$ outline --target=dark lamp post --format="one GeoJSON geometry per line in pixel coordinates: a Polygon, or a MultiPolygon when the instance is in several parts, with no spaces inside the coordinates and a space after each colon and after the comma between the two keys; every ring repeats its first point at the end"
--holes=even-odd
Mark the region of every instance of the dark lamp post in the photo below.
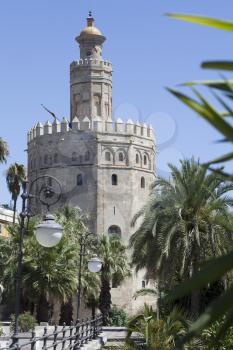
{"type": "MultiPolygon", "coordinates": [[[[79,263],[78,282],[77,305],[77,320],[79,320],[80,316],[81,293],[81,287],[82,289],[81,281],[82,277],[83,259],[87,254],[86,253],[86,246],[88,241],[88,237],[91,236],[95,236],[91,233],[85,233],[80,236],[79,242],[80,246],[79,259],[79,263]]],[[[88,268],[90,272],[92,272],[96,273],[100,271],[102,267],[102,263],[100,259],[96,256],[93,256],[88,262],[88,268]]]]}
{"type": "Polygon", "coordinates": [[[20,214],[19,243],[17,262],[16,287],[15,304],[15,325],[13,337],[13,345],[18,342],[19,324],[19,317],[21,310],[21,300],[22,278],[23,256],[23,245],[24,237],[27,232],[27,227],[26,218],[28,220],[34,215],[31,204],[33,199],[40,202],[43,205],[47,207],[47,213],[43,222],[36,227],[35,237],[41,246],[48,247],[53,247],[61,241],[63,231],[61,226],[55,222],[55,218],[49,212],[50,206],[54,205],[61,199],[61,186],[59,182],[56,178],[45,175],[37,178],[32,181],[28,191],[28,181],[25,180],[22,185],[23,190],[21,195],[22,201],[22,209],[20,214]],[[53,181],[54,187],[46,185],[53,181]]]}

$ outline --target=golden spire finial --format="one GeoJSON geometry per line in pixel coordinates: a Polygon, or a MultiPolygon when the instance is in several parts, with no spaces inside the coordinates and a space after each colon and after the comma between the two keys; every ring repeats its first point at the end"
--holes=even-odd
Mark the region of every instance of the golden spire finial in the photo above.
{"type": "Polygon", "coordinates": [[[89,11],[88,18],[87,19],[87,23],[88,27],[92,27],[94,23],[94,19],[92,15],[92,11],[89,11]]]}

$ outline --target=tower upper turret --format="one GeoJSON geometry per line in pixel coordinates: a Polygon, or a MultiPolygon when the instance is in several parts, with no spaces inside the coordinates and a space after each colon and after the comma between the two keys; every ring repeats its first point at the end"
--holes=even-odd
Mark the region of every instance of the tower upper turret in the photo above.
{"type": "Polygon", "coordinates": [[[76,39],[80,47],[80,60],[72,62],[70,69],[70,80],[71,102],[71,122],[75,116],[82,122],[86,116],[91,122],[97,118],[103,121],[108,121],[112,119],[112,67],[111,63],[102,59],[102,45],[106,39],[99,30],[94,25],[94,19],[90,11],[87,21],[87,27],[84,28],[76,39]]]}
{"type": "Polygon", "coordinates": [[[94,19],[91,12],[89,12],[89,15],[87,19],[87,26],[82,30],[80,34],[76,39],[76,40],[79,44],[80,48],[80,58],[83,59],[87,58],[100,59],[102,56],[102,45],[105,41],[106,39],[102,34],[100,30],[94,26],[94,19]]]}

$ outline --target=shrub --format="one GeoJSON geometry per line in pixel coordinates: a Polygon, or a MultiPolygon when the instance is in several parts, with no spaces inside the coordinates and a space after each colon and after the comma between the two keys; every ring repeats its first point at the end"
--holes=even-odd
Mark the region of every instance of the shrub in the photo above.
{"type": "Polygon", "coordinates": [[[122,309],[117,307],[116,305],[113,305],[109,313],[108,320],[108,325],[111,326],[126,326],[127,321],[128,317],[126,312],[122,309]]]}
{"type": "MultiPolygon", "coordinates": [[[[28,312],[25,312],[19,316],[19,331],[22,332],[28,332],[34,329],[36,324],[36,320],[35,317],[28,312]]],[[[13,331],[15,326],[15,315],[11,315],[11,322],[10,327],[11,331],[13,331]]]]}
{"type": "Polygon", "coordinates": [[[203,341],[206,347],[205,349],[209,349],[210,346],[214,347],[212,349],[226,350],[233,349],[233,327],[230,327],[224,338],[220,340],[219,344],[216,344],[216,348],[213,344],[213,340],[217,337],[216,336],[219,330],[223,324],[223,320],[221,321],[216,321],[212,326],[207,329],[203,331],[202,335],[203,341]]]}
{"type": "Polygon", "coordinates": [[[4,332],[1,326],[0,328],[0,337],[4,335],[4,332]]]}

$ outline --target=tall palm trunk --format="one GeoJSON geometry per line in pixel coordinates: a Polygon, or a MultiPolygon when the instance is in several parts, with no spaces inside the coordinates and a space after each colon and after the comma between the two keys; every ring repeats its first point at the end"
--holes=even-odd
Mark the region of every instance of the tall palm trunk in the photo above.
{"type": "Polygon", "coordinates": [[[106,277],[104,277],[102,273],[101,280],[101,288],[99,300],[99,308],[102,314],[103,318],[103,325],[106,326],[108,322],[108,316],[111,309],[111,296],[110,289],[111,291],[110,282],[106,277]]]}
{"type": "Polygon", "coordinates": [[[65,323],[66,325],[70,325],[73,320],[73,309],[72,298],[69,298],[68,302],[66,303],[62,303],[60,314],[60,317],[59,324],[62,325],[65,323]]]}
{"type": "Polygon", "coordinates": [[[41,295],[38,302],[37,307],[37,319],[38,323],[43,322],[48,322],[49,320],[49,304],[45,296],[43,295],[41,295]]]}
{"type": "MultiPolygon", "coordinates": [[[[191,312],[194,318],[197,318],[199,314],[200,306],[200,291],[199,289],[197,290],[193,290],[191,294],[191,312]]],[[[192,257],[192,271],[191,275],[193,275],[197,273],[198,272],[199,262],[200,260],[199,247],[197,243],[194,244],[194,245],[192,257]]]]}
{"type": "Polygon", "coordinates": [[[13,204],[14,202],[13,207],[13,224],[15,224],[16,212],[17,200],[17,196],[15,199],[14,197],[13,204]]]}

